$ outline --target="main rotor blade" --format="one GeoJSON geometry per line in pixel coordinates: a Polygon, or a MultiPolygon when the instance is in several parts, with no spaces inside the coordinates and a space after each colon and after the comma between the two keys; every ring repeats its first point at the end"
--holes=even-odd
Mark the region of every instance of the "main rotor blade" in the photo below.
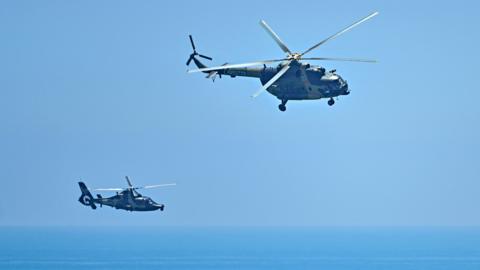
{"type": "Polygon", "coordinates": [[[130,188],[132,188],[132,185],[128,176],[125,176],[127,182],[130,188]]]}
{"type": "Polygon", "coordinates": [[[169,183],[165,184],[161,184],[153,185],[149,185],[141,187],[136,187],[133,189],[149,189],[162,187],[171,186],[176,186],[176,183],[169,183]]]}
{"type": "Polygon", "coordinates": [[[96,189],[92,189],[95,191],[122,191],[125,189],[119,188],[100,188],[96,189]]]}
{"type": "Polygon", "coordinates": [[[269,64],[277,62],[279,62],[287,60],[288,59],[277,59],[273,60],[269,60],[253,62],[248,63],[236,64],[229,64],[220,66],[212,67],[197,69],[187,70],[188,73],[200,72],[209,71],[220,70],[234,68],[238,68],[254,66],[269,64]]]}
{"type": "Polygon", "coordinates": [[[284,74],[287,72],[290,67],[289,65],[291,61],[290,61],[276,74],[264,85],[258,91],[251,96],[254,98],[255,98],[259,95],[269,87],[276,81],[284,74]]]}
{"type": "Polygon", "coordinates": [[[275,41],[285,53],[292,54],[288,47],[285,44],[279,37],[272,29],[263,19],[262,21],[261,19],[260,24],[275,41]]]}
{"type": "Polygon", "coordinates": [[[366,59],[345,58],[338,58],[320,57],[312,57],[310,58],[301,58],[301,60],[318,60],[337,61],[344,61],[357,62],[376,63],[378,62],[376,60],[366,59]]]}
{"type": "Polygon", "coordinates": [[[128,189],[134,189],[132,190],[139,189],[149,189],[162,187],[171,186],[176,186],[176,183],[169,183],[165,184],[151,185],[136,187],[132,187],[132,186],[125,188],[101,188],[93,189],[91,190],[98,191],[122,191],[128,189]]]}
{"type": "Polygon", "coordinates": [[[331,36],[318,43],[307,50],[303,53],[301,54],[302,56],[311,51],[330,40],[331,40],[339,36],[355,27],[364,22],[370,19],[379,14],[379,12],[375,12],[356,22],[342,30],[331,36]]]}

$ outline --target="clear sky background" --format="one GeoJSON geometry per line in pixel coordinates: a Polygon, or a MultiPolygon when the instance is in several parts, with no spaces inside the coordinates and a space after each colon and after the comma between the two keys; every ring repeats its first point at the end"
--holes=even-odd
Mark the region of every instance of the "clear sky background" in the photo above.
{"type": "Polygon", "coordinates": [[[474,1],[226,1],[2,1],[0,5],[0,165],[2,193],[0,197],[0,225],[158,225],[181,226],[214,225],[343,225],[480,225],[480,145],[478,67],[480,42],[478,4],[474,1]],[[250,78],[223,78],[213,83],[201,74],[187,74],[185,63],[191,50],[187,34],[193,34],[199,52],[214,57],[213,65],[282,57],[283,53],[259,25],[259,19],[265,19],[292,50],[301,51],[376,9],[380,15],[341,37],[326,44],[308,56],[362,57],[379,59],[379,64],[321,62],[328,69],[334,69],[349,82],[352,94],[339,99],[333,108],[324,101],[289,102],[287,113],[278,112],[278,99],[265,93],[253,101],[249,96],[260,87],[260,81],[250,78]],[[158,202],[167,204],[165,212],[133,213],[106,208],[93,211],[77,202],[80,192],[76,182],[81,179],[91,187],[124,187],[126,174],[138,185],[177,182],[176,187],[143,192],[158,202]]]}

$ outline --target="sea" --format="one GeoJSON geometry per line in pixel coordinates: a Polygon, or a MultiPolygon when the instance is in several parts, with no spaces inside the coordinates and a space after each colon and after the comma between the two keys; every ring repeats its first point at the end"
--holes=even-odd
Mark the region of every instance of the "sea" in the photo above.
{"type": "Polygon", "coordinates": [[[0,269],[117,269],[301,269],[357,270],[361,269],[422,270],[430,269],[441,270],[480,270],[480,228],[458,227],[183,227],[179,228],[169,227],[0,227],[0,269]]]}

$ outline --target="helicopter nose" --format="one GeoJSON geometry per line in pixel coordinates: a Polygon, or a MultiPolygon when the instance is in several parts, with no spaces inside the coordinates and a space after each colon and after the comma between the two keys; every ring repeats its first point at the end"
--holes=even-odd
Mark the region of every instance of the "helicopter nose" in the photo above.
{"type": "Polygon", "coordinates": [[[350,90],[348,88],[348,84],[346,83],[342,86],[341,91],[342,91],[344,95],[346,95],[350,94],[350,90]]]}
{"type": "Polygon", "coordinates": [[[154,204],[154,205],[158,210],[159,208],[161,212],[162,211],[164,210],[164,205],[162,204],[154,204]]]}

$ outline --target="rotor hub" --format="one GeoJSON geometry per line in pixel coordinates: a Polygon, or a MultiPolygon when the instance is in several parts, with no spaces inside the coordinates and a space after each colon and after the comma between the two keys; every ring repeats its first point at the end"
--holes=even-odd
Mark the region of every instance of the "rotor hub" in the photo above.
{"type": "Polygon", "coordinates": [[[295,60],[297,61],[301,59],[302,55],[299,53],[291,53],[293,54],[289,54],[287,58],[289,60],[295,60]]]}

